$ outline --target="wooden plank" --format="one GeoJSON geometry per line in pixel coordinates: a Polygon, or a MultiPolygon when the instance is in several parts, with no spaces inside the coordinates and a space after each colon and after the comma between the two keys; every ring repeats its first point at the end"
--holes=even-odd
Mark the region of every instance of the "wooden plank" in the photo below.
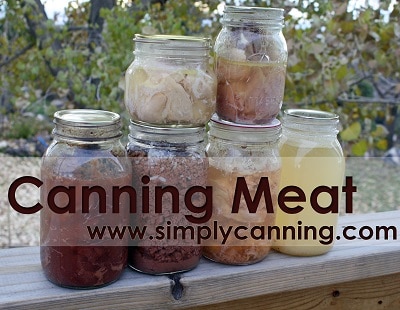
{"type": "Polygon", "coordinates": [[[400,251],[399,247],[376,247],[373,252],[369,246],[355,249],[345,248],[341,251],[331,253],[321,256],[309,258],[303,257],[288,257],[274,252],[262,262],[256,265],[246,266],[241,267],[233,272],[232,267],[218,268],[214,264],[206,262],[183,277],[181,282],[187,289],[183,300],[187,305],[194,306],[210,303],[211,299],[216,302],[233,300],[239,298],[257,296],[315,287],[346,281],[350,281],[391,274],[400,272],[400,266],[398,262],[400,251]]]}
{"type": "Polygon", "coordinates": [[[284,310],[288,309],[305,310],[316,310],[320,309],[327,310],[331,309],[354,310],[367,310],[384,309],[389,310],[400,309],[400,273],[397,274],[354,281],[301,290],[266,295],[245,299],[236,300],[210,306],[204,306],[189,308],[192,310],[240,310],[244,309],[261,310],[284,310]]]}
{"type": "Polygon", "coordinates": [[[30,309],[34,308],[47,309],[63,308],[68,309],[88,308],[107,309],[114,305],[118,305],[118,308],[125,309],[132,308],[132,305],[140,309],[151,309],[151,303],[162,305],[171,300],[170,293],[171,280],[166,277],[151,277],[137,273],[131,272],[127,270],[119,281],[107,287],[91,290],[73,290],[57,287],[46,280],[40,271],[25,274],[25,276],[18,276],[19,281],[8,281],[9,283],[0,287],[0,309],[30,309]]]}
{"type": "MultiPolygon", "coordinates": [[[[191,271],[182,274],[176,283],[167,276],[149,276],[127,269],[120,280],[106,287],[93,290],[71,290],[58,287],[46,280],[41,270],[38,247],[19,248],[0,250],[0,309],[30,309],[34,308],[47,309],[61,308],[68,309],[84,308],[89,309],[108,309],[112,308],[125,309],[179,309],[214,305],[225,306],[236,300],[253,300],[256,305],[260,304],[260,309],[265,296],[284,299],[288,296],[304,296],[304,305],[311,306],[319,302],[330,300],[328,292],[339,283],[345,282],[366,283],[371,279],[375,279],[374,285],[381,285],[379,281],[389,286],[387,296],[379,288],[376,297],[381,297],[385,303],[397,304],[398,298],[396,288],[390,289],[400,273],[399,259],[400,255],[399,237],[398,241],[372,241],[356,240],[348,244],[342,240],[326,255],[314,257],[293,257],[273,252],[262,262],[247,266],[230,266],[214,263],[203,259],[198,267],[191,271]],[[174,285],[183,296],[176,301],[172,293],[174,285]],[[315,297],[310,293],[319,292],[315,297]]],[[[359,227],[366,225],[397,225],[400,232],[400,211],[380,213],[357,216],[357,214],[340,218],[340,225],[353,225],[359,227]]],[[[349,300],[364,297],[362,291],[353,290],[349,300]]],[[[343,284],[344,292],[351,288],[351,284],[343,284]]],[[[360,288],[370,289],[367,283],[360,288]]],[[[271,303],[272,310],[276,303],[271,303]]]]}

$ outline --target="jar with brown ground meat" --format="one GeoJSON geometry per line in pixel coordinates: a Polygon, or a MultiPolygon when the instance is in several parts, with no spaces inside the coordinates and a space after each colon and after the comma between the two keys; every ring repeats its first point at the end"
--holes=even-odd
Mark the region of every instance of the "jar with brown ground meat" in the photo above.
{"type": "Polygon", "coordinates": [[[222,263],[236,265],[243,265],[255,263],[264,259],[268,254],[271,248],[272,239],[268,235],[268,226],[274,226],[281,166],[278,146],[281,130],[280,122],[276,120],[268,125],[242,125],[222,120],[214,115],[209,124],[208,143],[206,149],[206,153],[209,159],[208,184],[213,190],[213,212],[209,223],[221,227],[226,231],[239,229],[240,234],[231,234],[227,240],[220,238],[207,240],[203,249],[203,255],[211,260],[222,263]],[[255,206],[251,206],[251,201],[257,202],[255,206]],[[256,235],[252,234],[256,226],[256,235]],[[239,182],[242,186],[238,187],[239,182]],[[260,197],[256,198],[261,193],[260,197]]]}
{"type": "Polygon", "coordinates": [[[54,140],[43,156],[41,168],[41,203],[43,207],[41,211],[40,242],[41,263],[46,276],[51,282],[64,287],[84,289],[100,287],[117,280],[127,265],[127,240],[113,240],[105,235],[101,238],[91,238],[89,231],[108,226],[114,227],[128,224],[129,214],[129,201],[122,195],[118,202],[113,199],[113,187],[131,186],[131,168],[124,148],[120,141],[121,133],[121,123],[119,114],[98,110],[80,109],[57,111],[54,116],[55,129],[53,131],[54,140]]]}
{"type": "Polygon", "coordinates": [[[134,39],[135,45],[135,58],[128,68],[125,75],[125,105],[130,115],[132,120],[144,122],[155,125],[173,126],[178,125],[205,126],[215,111],[216,97],[216,78],[209,60],[210,44],[210,39],[187,36],[157,35],[148,36],[136,34],[134,39]]]}
{"type": "Polygon", "coordinates": [[[222,22],[223,27],[218,35],[214,46],[216,62],[216,72],[218,84],[217,89],[216,113],[224,120],[245,124],[265,124],[273,120],[279,113],[283,101],[287,60],[287,48],[286,41],[282,33],[284,9],[275,8],[225,6],[222,22]]]}
{"type": "Polygon", "coordinates": [[[201,219],[202,214],[195,212],[205,205],[205,196],[201,194],[192,196],[189,203],[185,198],[187,192],[194,187],[200,187],[205,188],[206,184],[208,162],[205,156],[205,127],[166,127],[152,126],[131,121],[129,139],[127,147],[128,155],[132,164],[133,186],[136,190],[138,203],[135,216],[131,216],[131,227],[146,228],[146,234],[129,247],[128,264],[133,269],[144,273],[155,274],[166,274],[190,270],[198,264],[201,257],[201,247],[190,235],[191,230],[195,228],[196,224],[192,221],[191,216],[201,219]],[[190,203],[191,207],[186,206],[190,203]]]}

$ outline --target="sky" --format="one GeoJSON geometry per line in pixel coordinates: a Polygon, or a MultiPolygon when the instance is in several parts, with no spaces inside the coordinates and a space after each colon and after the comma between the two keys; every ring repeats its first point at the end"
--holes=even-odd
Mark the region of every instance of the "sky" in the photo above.
{"type": "MultiPolygon", "coordinates": [[[[48,18],[53,19],[55,14],[59,14],[58,20],[57,24],[62,24],[63,22],[64,9],[65,9],[70,1],[68,0],[41,0],[45,7],[46,13],[48,17],[48,18]]],[[[88,0],[81,0],[78,2],[86,2],[90,0],[88,0]]]]}
{"type": "MultiPolygon", "coordinates": [[[[42,2],[45,6],[45,8],[48,18],[53,19],[55,14],[59,14],[57,22],[58,24],[62,24],[64,22],[63,19],[63,15],[64,9],[70,1],[71,0],[41,0],[42,2]]],[[[375,9],[379,7],[379,0],[351,0],[349,4],[349,9],[352,10],[355,8],[363,7],[367,3],[375,9]]],[[[80,3],[90,1],[88,0],[79,0],[80,3]]],[[[397,0],[392,0],[392,4],[393,3],[397,0]]],[[[291,1],[295,1],[297,0],[293,0],[291,1]]]]}
{"type": "MultiPolygon", "coordinates": [[[[54,14],[59,13],[58,23],[63,23],[62,18],[64,9],[70,1],[68,0],[42,0],[42,2],[45,6],[46,12],[49,18],[53,19],[54,18],[54,14]]],[[[353,10],[355,8],[359,8],[365,6],[366,4],[367,3],[375,9],[379,8],[379,0],[351,0],[349,4],[349,10],[353,10]]],[[[81,0],[78,2],[86,2],[90,0],[88,0],[81,0]]],[[[392,0],[393,3],[396,0],[392,0]]]]}
{"type": "MultiPolygon", "coordinates": [[[[44,4],[49,18],[53,18],[54,14],[54,13],[59,12],[57,13],[62,13],[64,9],[70,1],[68,0],[42,0],[43,5],[44,4]]],[[[365,5],[368,1],[371,6],[375,8],[379,7],[379,0],[351,0],[349,6],[352,7],[359,7],[365,5]]],[[[88,0],[80,0],[80,2],[86,2],[90,0],[88,0]]]]}

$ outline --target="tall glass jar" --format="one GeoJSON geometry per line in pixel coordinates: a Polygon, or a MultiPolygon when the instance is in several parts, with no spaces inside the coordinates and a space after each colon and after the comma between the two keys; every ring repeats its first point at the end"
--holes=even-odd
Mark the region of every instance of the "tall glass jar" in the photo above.
{"type": "Polygon", "coordinates": [[[54,116],[55,127],[53,131],[54,139],[42,158],[41,171],[41,202],[42,206],[40,231],[41,243],[41,262],[46,277],[52,282],[61,286],[75,288],[94,288],[108,284],[118,279],[127,263],[127,240],[112,240],[106,236],[102,239],[91,236],[89,230],[93,231],[106,225],[119,226],[128,224],[129,212],[129,203],[122,195],[118,202],[113,201],[113,187],[131,186],[131,171],[130,164],[126,157],[126,152],[120,141],[121,133],[121,123],[119,114],[99,110],[80,109],[57,111],[54,116]]]}
{"type": "Polygon", "coordinates": [[[147,230],[145,236],[137,240],[129,249],[128,265],[138,271],[151,274],[166,274],[189,270],[197,266],[201,257],[201,246],[190,233],[197,225],[197,220],[202,223],[202,218],[208,214],[206,207],[206,196],[201,193],[188,196],[188,194],[193,188],[206,187],[208,161],[205,156],[204,127],[178,127],[172,128],[157,126],[151,126],[131,121],[128,147],[128,155],[132,162],[133,186],[138,194],[137,199],[138,203],[136,215],[131,218],[131,225],[147,230]]]}
{"type": "Polygon", "coordinates": [[[210,127],[206,152],[209,160],[208,184],[213,190],[213,213],[209,223],[212,228],[215,224],[228,232],[230,226],[233,231],[238,231],[237,235],[233,233],[226,241],[223,237],[210,239],[206,242],[202,252],[204,256],[214,261],[227,264],[242,265],[255,263],[265,258],[269,252],[273,241],[268,236],[268,226],[274,225],[281,165],[278,146],[281,130],[280,122],[276,120],[268,125],[242,125],[224,121],[214,115],[210,122],[210,127]],[[238,185],[241,178],[241,186],[238,185]],[[246,197],[247,192],[250,196],[246,197]],[[253,228],[257,226],[262,228],[253,228]]]}
{"type": "Polygon", "coordinates": [[[216,78],[209,62],[210,39],[185,36],[156,35],[148,36],[136,34],[135,39],[135,59],[126,71],[125,80],[125,104],[132,120],[145,122],[150,124],[203,126],[206,124],[215,110],[216,96],[216,78]]]}
{"type": "Polygon", "coordinates": [[[342,150],[337,138],[339,118],[336,114],[322,111],[299,109],[289,109],[284,111],[283,122],[283,131],[280,149],[282,161],[282,171],[280,189],[290,186],[297,187],[296,191],[302,196],[300,190],[304,192],[303,201],[284,202],[288,208],[303,207],[301,211],[292,214],[285,212],[280,208],[277,212],[276,226],[280,228],[280,234],[274,242],[274,248],[283,253],[299,256],[310,256],[324,254],[330,250],[336,237],[336,227],[339,213],[333,212],[323,213],[318,207],[325,208],[330,207],[334,210],[339,205],[345,168],[345,161],[342,150]],[[324,193],[326,187],[333,188],[337,187],[337,197],[333,194],[324,193]],[[289,229],[286,238],[283,234],[284,227],[294,227],[289,229]],[[319,187],[323,191],[319,194],[315,190],[319,187]],[[314,207],[310,201],[314,199],[314,207]],[[310,197],[314,191],[314,198],[310,197]]]}
{"type": "Polygon", "coordinates": [[[276,8],[246,7],[226,6],[222,20],[223,27],[218,36],[215,43],[216,71],[218,82],[216,112],[222,119],[243,124],[264,124],[274,119],[278,114],[281,107],[284,93],[287,59],[288,55],[286,41],[282,33],[284,10],[276,8]]]}

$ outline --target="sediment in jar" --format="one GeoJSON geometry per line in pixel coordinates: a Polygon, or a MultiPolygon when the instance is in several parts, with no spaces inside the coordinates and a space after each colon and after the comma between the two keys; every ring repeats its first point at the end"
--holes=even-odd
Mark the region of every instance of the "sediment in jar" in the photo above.
{"type": "Polygon", "coordinates": [[[109,246],[41,246],[40,250],[43,269],[47,278],[52,282],[61,286],[75,288],[89,288],[100,287],[111,283],[118,279],[127,264],[127,247],[109,246]]]}
{"type": "Polygon", "coordinates": [[[223,119],[237,123],[248,124],[264,124],[274,119],[278,114],[282,105],[284,90],[286,71],[286,65],[283,63],[277,63],[244,61],[232,61],[218,56],[216,64],[216,71],[218,83],[217,90],[217,96],[216,113],[223,119]]]}
{"type": "MultiPolygon", "coordinates": [[[[242,195],[240,200],[239,213],[232,213],[232,208],[237,179],[244,176],[246,181],[248,190],[253,198],[255,194],[261,177],[268,177],[274,212],[276,209],[280,170],[268,170],[245,175],[241,172],[221,170],[210,165],[208,173],[208,186],[212,186],[213,190],[213,214],[209,224],[215,221],[227,231],[230,226],[237,227],[242,226],[247,227],[249,231],[253,226],[259,225],[265,227],[274,225],[275,219],[275,212],[272,213],[268,212],[264,199],[261,199],[256,213],[249,213],[246,201],[242,195]]],[[[260,240],[251,239],[250,237],[244,240],[238,240],[234,236],[230,236],[222,246],[222,236],[217,240],[206,240],[203,249],[203,255],[210,259],[221,263],[239,265],[251,264],[260,261],[265,258],[271,249],[272,241],[267,238],[260,240]]]]}
{"type": "Polygon", "coordinates": [[[216,96],[216,79],[214,74],[211,70],[177,68],[169,67],[160,63],[160,66],[143,66],[133,63],[128,69],[126,74],[125,105],[133,121],[141,121],[154,124],[178,124],[203,125],[207,123],[211,116],[215,112],[216,96]]]}
{"type": "Polygon", "coordinates": [[[201,248],[197,246],[140,246],[134,250],[129,252],[129,263],[132,268],[138,271],[151,274],[162,274],[186,271],[192,269],[198,265],[201,255],[201,248]]]}
{"type": "MultiPolygon", "coordinates": [[[[184,196],[187,190],[194,186],[205,186],[207,171],[207,159],[182,152],[173,152],[152,150],[150,155],[146,150],[128,148],[128,155],[131,159],[134,178],[133,187],[137,190],[137,200],[142,202],[141,188],[143,184],[140,179],[147,175],[150,179],[146,185],[149,189],[149,213],[143,213],[139,206],[137,214],[131,217],[131,225],[147,228],[145,237],[129,248],[129,265],[134,269],[145,273],[158,274],[178,272],[192,269],[198,264],[201,257],[201,246],[188,236],[184,238],[180,237],[176,239],[166,237],[162,239],[155,237],[160,236],[156,227],[168,228],[194,226],[185,216],[191,213],[186,209],[184,196]],[[172,200],[169,194],[163,196],[162,213],[155,213],[155,190],[157,186],[163,187],[170,186],[179,190],[179,213],[172,213],[172,200]]],[[[197,206],[204,205],[204,197],[195,195],[192,200],[193,204],[197,206]]]]}
{"type": "Polygon", "coordinates": [[[209,245],[203,248],[203,256],[213,261],[224,264],[233,265],[244,265],[253,264],[263,260],[269,253],[271,249],[271,245],[262,246],[258,244],[256,245],[243,246],[227,245],[209,245]]]}
{"type": "Polygon", "coordinates": [[[110,283],[118,279],[127,264],[127,239],[112,239],[106,236],[102,239],[91,237],[88,232],[88,226],[93,230],[97,227],[112,226],[110,227],[129,225],[129,201],[124,195],[120,196],[119,213],[112,213],[112,187],[131,186],[131,176],[129,172],[117,173],[115,169],[109,169],[119,164],[114,159],[86,158],[47,158],[42,165],[41,176],[43,183],[41,187],[41,203],[43,207],[41,214],[41,261],[44,272],[47,278],[57,285],[74,288],[89,288],[102,286],[110,283]],[[70,203],[75,206],[75,213],[69,213],[57,214],[48,207],[49,192],[57,186],[68,187],[75,187],[75,201],[71,202],[66,194],[57,194],[54,198],[54,204],[62,208],[70,203]],[[105,202],[106,213],[99,213],[100,197],[92,193],[89,198],[89,213],[84,213],[82,207],[82,186],[92,187],[97,186],[105,190],[106,194],[105,202]]]}

